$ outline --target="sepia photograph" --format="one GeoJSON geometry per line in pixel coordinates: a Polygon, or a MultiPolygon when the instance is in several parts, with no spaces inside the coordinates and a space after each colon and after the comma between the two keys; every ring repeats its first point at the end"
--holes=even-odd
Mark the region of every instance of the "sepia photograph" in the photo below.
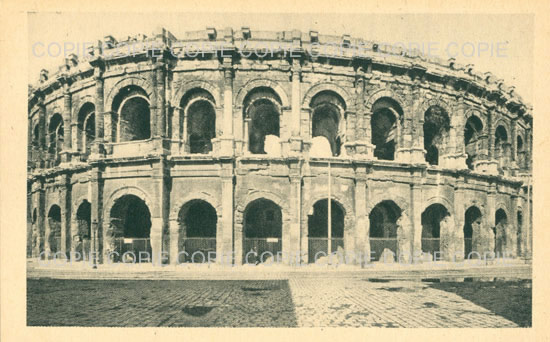
{"type": "Polygon", "coordinates": [[[528,99],[532,96],[533,15],[371,15],[334,18],[312,15],[289,16],[290,22],[266,13],[264,19],[203,14],[186,24],[188,14],[117,14],[29,13],[29,44],[27,212],[27,322],[28,326],[169,327],[407,327],[412,328],[531,327],[532,194],[533,108],[528,99]],[[481,27],[461,30],[479,20],[495,23],[481,27]],[[433,30],[435,23],[448,29],[433,30]]]}
{"type": "MultiPolygon", "coordinates": [[[[223,340],[225,329],[248,328],[238,340],[245,339],[250,328],[312,328],[338,339],[348,339],[329,328],[372,328],[380,339],[388,331],[415,331],[446,332],[492,331],[491,340],[509,333],[518,338],[533,337],[535,308],[547,301],[533,281],[545,272],[544,257],[534,245],[546,239],[543,200],[546,182],[532,176],[537,154],[544,163],[545,126],[534,104],[540,97],[540,21],[535,10],[518,7],[516,11],[375,11],[350,9],[294,11],[266,9],[260,11],[186,10],[184,6],[120,11],[48,7],[18,12],[18,41],[1,39],[3,54],[11,44],[22,54],[16,61],[23,69],[16,82],[10,83],[14,58],[6,54],[1,85],[22,92],[2,108],[2,302],[2,333],[14,340],[16,325],[23,339],[81,337],[85,340],[113,333],[120,339],[161,339],[160,335],[181,339],[188,332],[210,331],[223,340]],[[10,103],[17,103],[17,121],[4,116],[10,103]],[[14,324],[5,324],[12,311],[14,324]]],[[[536,176],[547,178],[539,163],[536,176]]]]}

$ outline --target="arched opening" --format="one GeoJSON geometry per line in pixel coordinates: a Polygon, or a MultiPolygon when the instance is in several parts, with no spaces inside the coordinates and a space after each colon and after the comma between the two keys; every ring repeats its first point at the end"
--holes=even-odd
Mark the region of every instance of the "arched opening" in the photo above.
{"type": "Polygon", "coordinates": [[[51,118],[48,127],[49,144],[48,151],[50,155],[50,159],[53,160],[54,165],[58,165],[60,162],[60,153],[62,149],[64,138],[64,129],[62,116],[59,114],[54,114],[51,118]]]}
{"type": "Polygon", "coordinates": [[[523,215],[521,211],[518,211],[517,214],[517,254],[518,256],[522,256],[523,252],[523,246],[522,248],[523,240],[523,215]]]}
{"type": "Polygon", "coordinates": [[[61,208],[57,205],[52,205],[49,210],[48,215],[49,236],[47,237],[51,253],[54,254],[61,251],[62,242],[61,239],[61,208]]]}
{"type": "Polygon", "coordinates": [[[245,208],[243,225],[244,235],[243,251],[244,262],[249,263],[264,262],[273,255],[276,261],[278,253],[282,251],[282,212],[280,207],[275,203],[267,199],[262,198],[253,201],[245,208]]]}
{"type": "Polygon", "coordinates": [[[494,229],[495,241],[495,252],[498,256],[502,257],[506,251],[507,224],[508,224],[506,212],[502,209],[498,209],[495,214],[495,225],[494,229]]]}
{"type": "Polygon", "coordinates": [[[180,101],[180,135],[187,146],[187,150],[191,153],[206,154],[212,151],[212,140],[216,135],[216,115],[214,98],[210,93],[202,89],[194,89],[186,94],[180,101]]]}
{"type": "Polygon", "coordinates": [[[215,208],[207,202],[203,200],[193,200],[183,205],[179,212],[178,221],[180,228],[178,246],[179,258],[178,262],[191,262],[195,263],[204,262],[208,262],[209,258],[213,261],[216,250],[217,216],[215,208]]]}
{"type": "Polygon", "coordinates": [[[397,233],[398,226],[397,221],[401,215],[402,211],[396,203],[390,200],[386,200],[377,204],[371,211],[369,215],[369,236],[371,256],[372,260],[379,260],[383,256],[384,250],[388,249],[396,256],[398,252],[397,233]]]}
{"type": "Polygon", "coordinates": [[[474,162],[478,160],[478,151],[481,146],[477,147],[481,142],[481,138],[483,127],[481,120],[477,116],[473,115],[468,118],[465,126],[464,133],[464,139],[465,149],[467,156],[467,160],[466,162],[469,169],[473,170],[474,166],[474,162]]]}
{"type": "Polygon", "coordinates": [[[508,157],[510,153],[510,144],[508,140],[508,134],[504,126],[500,125],[495,129],[495,158],[499,164],[499,168],[505,167],[509,161],[508,157]]]}
{"type": "Polygon", "coordinates": [[[145,140],[151,138],[151,126],[150,122],[151,118],[149,100],[144,90],[136,86],[128,86],[123,89],[117,94],[113,100],[113,111],[119,115],[113,117],[114,119],[112,125],[115,131],[118,142],[134,141],[145,140]]]}
{"type": "Polygon", "coordinates": [[[40,143],[39,141],[40,133],[39,134],[40,130],[39,125],[38,123],[34,125],[32,139],[32,144],[34,148],[38,148],[40,143]]]}
{"type": "Polygon", "coordinates": [[[395,160],[395,152],[398,146],[399,132],[399,127],[403,112],[397,102],[389,98],[381,98],[374,103],[372,107],[371,128],[371,143],[375,146],[374,155],[377,159],[384,160],[395,160]]]}
{"type": "Polygon", "coordinates": [[[480,210],[477,207],[473,206],[466,210],[465,214],[465,218],[463,230],[464,238],[464,258],[471,258],[478,256],[475,254],[470,255],[470,253],[475,252],[479,254],[483,254],[483,251],[472,251],[472,238],[474,230],[478,232],[480,231],[482,222],[482,215],[480,210]]]}
{"type": "Polygon", "coordinates": [[[80,205],[77,210],[76,216],[77,230],[77,235],[75,236],[76,252],[81,253],[84,257],[89,256],[91,243],[91,204],[85,199],[80,205]]]}
{"type": "Polygon", "coordinates": [[[523,138],[522,137],[518,135],[516,144],[517,164],[519,168],[524,168],[525,166],[525,154],[523,138]]]}
{"type": "Polygon", "coordinates": [[[340,118],[342,118],[346,108],[343,99],[335,93],[328,91],[323,91],[313,97],[310,106],[312,110],[312,138],[323,136],[328,140],[333,157],[340,155],[341,145],[342,142],[340,136],[340,118]]]}
{"type": "Polygon", "coordinates": [[[134,195],[125,195],[116,200],[110,212],[111,227],[113,236],[115,243],[115,250],[118,254],[119,259],[114,261],[128,260],[124,258],[136,258],[135,261],[151,261],[152,255],[150,240],[151,218],[149,209],[144,201],[140,198],[134,195]],[[140,258],[140,252],[144,255],[140,258]],[[130,252],[124,256],[123,256],[126,252],[130,252]]]}
{"type": "Polygon", "coordinates": [[[421,216],[422,233],[421,244],[422,252],[429,253],[435,258],[435,252],[440,252],[440,236],[442,223],[449,214],[448,210],[442,204],[435,203],[425,209],[421,216]]]}
{"type": "Polygon", "coordinates": [[[444,152],[449,139],[450,123],[448,114],[445,110],[438,106],[432,106],[424,113],[424,122],[423,126],[424,140],[424,148],[426,151],[426,161],[431,165],[439,165],[439,151],[444,152]]]}
{"type": "Polygon", "coordinates": [[[264,87],[254,89],[245,99],[244,104],[245,128],[245,135],[248,135],[248,149],[250,153],[257,154],[266,154],[265,145],[267,136],[271,136],[280,137],[280,127],[281,101],[277,94],[272,89],[264,87]]]}
{"type": "Polygon", "coordinates": [[[328,199],[323,199],[316,202],[313,207],[313,214],[308,216],[308,258],[310,263],[313,263],[321,257],[335,252],[342,251],[344,247],[344,224],[345,214],[340,204],[334,200],[331,200],[331,250],[329,254],[328,249],[328,199]]]}
{"type": "Polygon", "coordinates": [[[95,106],[91,103],[87,103],[82,106],[78,115],[78,122],[79,144],[79,148],[81,152],[87,155],[90,153],[92,143],[95,139],[95,106]]]}

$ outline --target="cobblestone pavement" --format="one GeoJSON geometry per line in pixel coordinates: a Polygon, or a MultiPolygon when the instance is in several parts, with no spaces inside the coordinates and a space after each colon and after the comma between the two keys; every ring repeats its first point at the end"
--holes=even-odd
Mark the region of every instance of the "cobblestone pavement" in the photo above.
{"type": "MultiPolygon", "coordinates": [[[[298,280],[291,279],[290,283],[298,325],[308,327],[348,326],[353,327],[435,327],[518,327],[515,323],[471,302],[454,293],[433,288],[432,284],[415,281],[388,281],[373,279],[350,279],[298,280]]],[[[503,296],[502,301],[511,300],[503,296]]],[[[493,286],[491,282],[485,286],[493,286]]]]}
{"type": "MultiPolygon", "coordinates": [[[[454,292],[435,287],[430,283],[415,281],[392,281],[379,279],[339,278],[332,277],[323,279],[293,278],[286,280],[80,280],[27,279],[27,325],[114,326],[169,326],[284,327],[320,327],[339,326],[362,327],[516,327],[517,324],[467,299],[454,292]]],[[[524,281],[514,290],[520,296],[503,296],[502,300],[525,301],[525,297],[530,295],[530,281],[524,281]]],[[[489,282],[476,285],[491,290],[495,283],[489,282]]]]}

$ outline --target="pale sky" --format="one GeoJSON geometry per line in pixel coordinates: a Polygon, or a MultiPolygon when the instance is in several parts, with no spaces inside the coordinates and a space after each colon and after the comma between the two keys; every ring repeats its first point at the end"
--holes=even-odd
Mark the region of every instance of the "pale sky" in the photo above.
{"type": "MultiPolygon", "coordinates": [[[[109,34],[120,39],[140,33],[150,36],[156,27],[162,26],[180,39],[186,31],[202,30],[209,27],[238,29],[247,25],[251,30],[276,31],[297,29],[306,32],[313,30],[323,34],[340,36],[346,34],[367,40],[418,47],[426,52],[431,49],[432,53],[446,60],[453,55],[460,64],[475,64],[475,69],[483,72],[490,71],[498,78],[503,78],[508,86],[513,85],[526,102],[533,103],[533,71],[534,25],[533,16],[526,14],[498,14],[494,15],[454,14],[417,14],[401,15],[379,14],[302,14],[178,13],[158,13],[150,14],[128,13],[30,13],[29,18],[29,83],[36,84],[41,69],[56,70],[62,62],[63,56],[48,56],[45,47],[53,43],[62,46],[66,41],[78,47],[96,41],[109,34]]],[[[58,54],[53,48],[52,54],[58,54]]]]}

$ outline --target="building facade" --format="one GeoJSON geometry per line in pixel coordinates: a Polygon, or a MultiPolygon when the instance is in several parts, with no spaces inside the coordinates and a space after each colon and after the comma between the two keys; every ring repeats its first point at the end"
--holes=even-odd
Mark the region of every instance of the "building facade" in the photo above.
{"type": "Polygon", "coordinates": [[[479,253],[492,252],[530,259],[532,242],[531,211],[532,109],[503,81],[452,60],[444,61],[409,51],[395,51],[365,40],[292,31],[274,32],[207,28],[178,39],[162,28],[151,37],[140,35],[120,42],[109,36],[93,45],[85,62],[72,54],[54,75],[42,70],[39,84],[29,88],[28,135],[28,251],[33,257],[98,252],[100,262],[124,262],[129,253],[152,252],[153,262],[176,263],[201,261],[205,255],[216,255],[216,260],[237,264],[262,261],[272,253],[290,257],[283,263],[313,263],[320,252],[344,251],[354,264],[382,258],[385,249],[404,257],[424,252],[445,260],[459,260],[479,253]]]}

